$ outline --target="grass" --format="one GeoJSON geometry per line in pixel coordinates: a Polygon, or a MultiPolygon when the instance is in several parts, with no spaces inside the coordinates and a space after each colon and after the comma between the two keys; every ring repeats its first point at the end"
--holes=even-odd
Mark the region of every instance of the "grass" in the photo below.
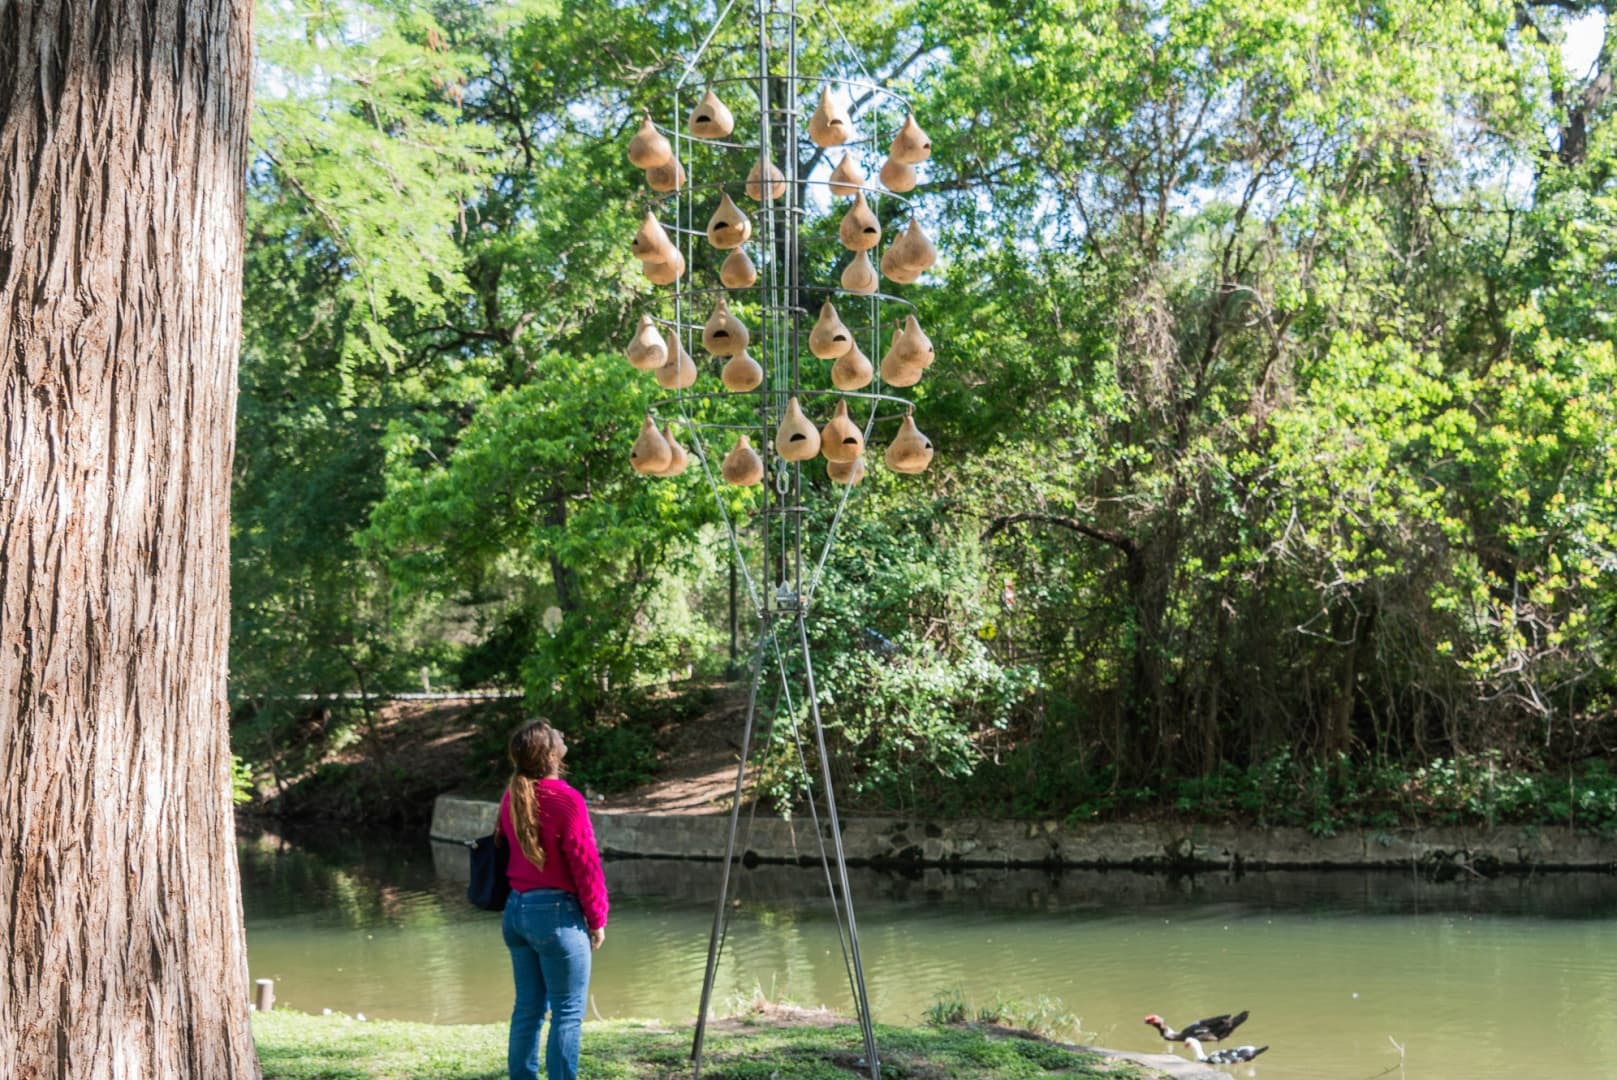
{"type": "MultiPolygon", "coordinates": [[[[505,1080],[505,1024],[445,1026],[395,1021],[358,1021],[342,1015],[318,1016],[279,1010],[253,1016],[253,1030],[266,1080],[505,1080]]],[[[912,1029],[877,1026],[883,1077],[895,1080],[969,1080],[1062,1077],[1142,1078],[1142,1073],[1040,1040],[998,1036],[978,1025],[912,1029]]],[[[710,1025],[704,1048],[704,1076],[713,1080],[848,1080],[861,1051],[860,1031],[853,1023],[791,1023],[773,1015],[755,1013],[710,1025]]],[[[585,1023],[580,1074],[595,1080],[647,1080],[690,1076],[690,1030],[635,1020],[585,1023]]]]}

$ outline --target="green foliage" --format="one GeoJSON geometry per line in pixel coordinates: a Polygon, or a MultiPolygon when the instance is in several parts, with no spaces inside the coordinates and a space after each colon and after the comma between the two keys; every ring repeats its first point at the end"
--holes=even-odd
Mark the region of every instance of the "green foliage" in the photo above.
{"type": "Polygon", "coordinates": [[[252,800],[254,786],[254,774],[251,765],[240,756],[233,754],[231,768],[232,790],[232,804],[239,806],[252,800]]]}
{"type": "Polygon", "coordinates": [[[1332,835],[1344,828],[1389,828],[1415,821],[1445,825],[1560,825],[1608,834],[1617,831],[1617,778],[1604,760],[1592,759],[1560,775],[1507,766],[1496,751],[1479,755],[1437,760],[1412,768],[1399,764],[1359,765],[1344,755],[1330,763],[1301,761],[1284,752],[1246,769],[1226,766],[1210,777],[1179,780],[1171,791],[1173,809],[1203,820],[1255,820],[1261,824],[1304,826],[1317,835],[1332,835]]]}
{"type": "MultiPolygon", "coordinates": [[[[812,603],[819,700],[842,771],[866,805],[1091,819],[1166,801],[1191,814],[1252,814],[1324,831],[1407,816],[1610,825],[1610,782],[1588,768],[1617,732],[1617,147],[1609,39],[1593,72],[1566,71],[1558,42],[1585,4],[1283,4],[1268,0],[1029,0],[1010,19],[986,0],[836,3],[835,14],[872,71],[912,97],[936,145],[915,199],[946,257],[912,297],[940,358],[913,396],[940,456],[919,481],[870,470],[812,603]]],[[[602,786],[641,775],[652,741],[634,719],[665,683],[718,670],[726,557],[704,481],[644,482],[623,456],[653,389],[615,355],[646,295],[624,246],[645,196],[621,149],[636,108],[663,103],[706,13],[644,11],[605,0],[489,7],[302,0],[264,13],[252,176],[234,531],[233,695],[245,754],[267,756],[271,777],[297,772],[303,749],[363,736],[374,698],[419,677],[524,688],[529,706],[602,743],[602,786]],[[360,697],[311,725],[296,692],[360,697]]],[[[783,796],[800,768],[787,722],[773,724],[769,780],[783,796]]],[[[749,524],[749,493],[725,491],[729,515],[749,524]]],[[[716,57],[710,78],[747,62],[742,49],[716,57]]],[[[824,44],[811,44],[804,71],[828,63],[824,44]]]]}

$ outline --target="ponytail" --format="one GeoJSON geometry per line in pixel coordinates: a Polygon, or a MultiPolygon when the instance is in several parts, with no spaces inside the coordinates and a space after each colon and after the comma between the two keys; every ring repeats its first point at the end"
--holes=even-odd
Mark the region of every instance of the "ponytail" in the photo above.
{"type": "Polygon", "coordinates": [[[535,720],[521,726],[510,737],[507,750],[513,769],[507,786],[514,832],[523,855],[535,866],[542,869],[545,863],[545,855],[541,840],[539,805],[536,782],[542,779],[560,776],[565,749],[560,733],[543,720],[535,720]]]}
{"type": "Polygon", "coordinates": [[[535,867],[542,869],[545,863],[545,854],[540,840],[538,799],[535,779],[526,777],[514,771],[508,783],[507,790],[509,797],[514,832],[523,854],[535,867]]]}

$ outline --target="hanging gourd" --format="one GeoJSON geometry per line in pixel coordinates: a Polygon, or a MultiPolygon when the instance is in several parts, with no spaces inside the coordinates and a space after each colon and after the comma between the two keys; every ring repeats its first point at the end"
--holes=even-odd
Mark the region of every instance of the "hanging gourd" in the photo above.
{"type": "Polygon", "coordinates": [[[684,472],[688,464],[688,455],[686,451],[672,435],[671,426],[664,426],[663,435],[670,452],[670,461],[668,465],[654,474],[663,477],[675,477],[684,472]]]}
{"type": "Polygon", "coordinates": [[[638,370],[647,371],[655,370],[666,362],[667,354],[666,347],[653,319],[648,315],[642,315],[636,331],[626,349],[626,356],[630,364],[638,370]]]}
{"type": "Polygon", "coordinates": [[[907,193],[916,187],[918,180],[917,173],[913,166],[890,157],[884,161],[879,173],[880,182],[890,191],[897,193],[907,193]]]}
{"type": "Polygon", "coordinates": [[[661,387],[672,390],[689,388],[696,380],[697,370],[693,361],[684,348],[675,329],[669,329],[666,341],[667,359],[664,364],[655,371],[655,379],[661,387]]]}
{"type": "Polygon", "coordinates": [[[906,317],[903,327],[901,354],[905,361],[918,363],[923,367],[928,367],[934,362],[935,354],[933,345],[929,337],[921,328],[915,316],[911,314],[906,317]]]}
{"type": "Polygon", "coordinates": [[[757,270],[743,248],[737,247],[726,258],[720,267],[719,276],[722,284],[728,289],[743,289],[751,286],[757,282],[757,270]]]}
{"type": "Polygon", "coordinates": [[[762,480],[764,473],[763,461],[751,446],[746,435],[742,434],[738,438],[734,448],[726,455],[721,464],[721,475],[726,482],[739,486],[748,486],[756,484],[762,480]]]}
{"type": "Polygon", "coordinates": [[[805,417],[795,396],[790,398],[776,435],[775,448],[781,458],[796,462],[808,460],[816,456],[820,450],[820,435],[818,429],[805,417]]]}
{"type": "Polygon", "coordinates": [[[641,169],[650,169],[666,164],[673,156],[672,148],[667,139],[658,131],[648,113],[643,115],[642,124],[630,141],[628,155],[632,164],[641,169]]]}
{"type": "Polygon", "coordinates": [[[709,318],[704,325],[702,337],[703,348],[717,356],[730,357],[744,350],[750,341],[750,335],[745,325],[729,311],[727,297],[720,295],[709,318]]]}
{"type": "Polygon", "coordinates": [[[639,473],[653,475],[668,467],[672,459],[671,450],[666,440],[657,428],[649,412],[645,416],[639,435],[631,449],[631,465],[639,473]]]}
{"type": "Polygon", "coordinates": [[[821,452],[829,462],[849,463],[864,453],[863,435],[849,417],[846,400],[839,400],[832,418],[820,432],[821,452]]]}
{"type": "Polygon", "coordinates": [[[734,392],[746,392],[754,389],[762,383],[764,374],[761,366],[744,351],[736,354],[725,364],[720,373],[721,381],[726,388],[734,392]]]}
{"type": "Polygon", "coordinates": [[[890,276],[894,271],[919,275],[936,263],[937,253],[936,248],[916,221],[912,219],[906,228],[896,236],[882,256],[882,271],[890,276]]]}
{"type": "Polygon", "coordinates": [[[631,252],[643,262],[662,262],[670,260],[670,252],[676,252],[677,248],[653,213],[648,212],[631,242],[631,252]]]}
{"type": "Polygon", "coordinates": [[[926,470],[934,454],[934,449],[929,439],[916,428],[912,413],[907,413],[898,434],[885,452],[884,459],[888,467],[896,473],[917,474],[926,470]]]}
{"type": "Polygon", "coordinates": [[[647,184],[656,192],[670,192],[680,190],[685,184],[687,177],[677,157],[671,157],[666,164],[646,170],[647,184]]]}
{"type": "Polygon", "coordinates": [[[818,319],[810,331],[809,346],[814,355],[822,359],[833,359],[846,353],[853,345],[853,336],[851,331],[840,319],[832,303],[828,300],[823,303],[818,319]]]}
{"type": "Polygon", "coordinates": [[[892,387],[901,388],[912,386],[919,382],[924,373],[924,367],[916,363],[903,361],[895,358],[893,351],[889,351],[883,358],[880,371],[883,381],[892,387]]]}
{"type": "Polygon", "coordinates": [[[830,174],[828,187],[831,193],[837,196],[846,196],[856,194],[865,183],[866,177],[851,153],[845,153],[840,161],[830,174]]]}
{"type": "Polygon", "coordinates": [[[859,390],[870,383],[875,375],[872,363],[855,343],[849,350],[836,360],[831,369],[830,376],[832,384],[837,390],[848,391],[859,390]]]}
{"type": "Polygon", "coordinates": [[[809,120],[809,131],[811,140],[820,147],[841,146],[851,140],[853,134],[851,119],[845,107],[831,97],[829,85],[822,89],[822,94],[818,105],[809,120]]]}
{"type": "Polygon", "coordinates": [[[858,456],[850,462],[843,463],[835,462],[827,462],[827,472],[829,479],[840,484],[851,485],[859,483],[865,475],[865,460],[863,456],[858,456]]]}
{"type": "Polygon", "coordinates": [[[690,115],[687,127],[693,136],[706,139],[720,139],[730,134],[734,127],[733,115],[710,87],[690,115]]]}
{"type": "Polygon", "coordinates": [[[870,259],[868,251],[861,250],[857,252],[842,272],[840,280],[843,289],[853,293],[868,294],[876,292],[879,287],[879,277],[875,268],[870,259]]]}
{"type": "Polygon", "coordinates": [[[853,204],[840,221],[839,237],[843,245],[850,250],[870,250],[880,242],[881,230],[877,217],[867,204],[863,191],[857,191],[853,204]]]}
{"type": "Polygon", "coordinates": [[[654,285],[671,285],[685,273],[686,265],[683,255],[675,248],[670,251],[671,257],[665,261],[648,261],[641,264],[645,275],[654,285]]]}
{"type": "Polygon", "coordinates": [[[736,205],[727,192],[721,194],[721,202],[710,219],[707,229],[707,236],[711,245],[722,250],[736,248],[750,239],[752,232],[752,222],[736,205]]]}
{"type": "Polygon", "coordinates": [[[747,176],[745,188],[747,196],[756,201],[764,202],[767,185],[768,198],[772,200],[781,200],[786,192],[786,180],[781,170],[770,161],[760,160],[752,166],[747,176]]]}
{"type": "Polygon", "coordinates": [[[911,284],[920,278],[921,271],[909,269],[896,264],[896,260],[888,260],[884,254],[882,265],[882,272],[890,281],[900,284],[911,284]]]}
{"type": "Polygon", "coordinates": [[[920,163],[928,159],[931,152],[931,141],[915,120],[911,112],[890,146],[890,158],[898,162],[911,165],[920,163]]]}
{"type": "Polygon", "coordinates": [[[905,326],[901,326],[895,329],[889,349],[882,359],[881,372],[884,381],[894,387],[907,387],[918,383],[926,367],[919,352],[907,343],[905,326]]]}

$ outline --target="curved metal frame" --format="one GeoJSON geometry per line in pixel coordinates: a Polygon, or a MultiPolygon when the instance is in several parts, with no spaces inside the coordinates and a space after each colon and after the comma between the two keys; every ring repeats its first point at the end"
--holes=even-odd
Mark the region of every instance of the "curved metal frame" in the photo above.
{"type": "MultiPolygon", "coordinates": [[[[837,239],[802,235],[802,226],[816,207],[807,203],[808,192],[832,184],[804,173],[830,149],[813,145],[805,136],[799,97],[804,85],[836,83],[861,93],[860,137],[839,145],[854,153],[878,147],[899,125],[883,125],[883,111],[910,108],[904,97],[874,81],[822,0],[816,5],[862,77],[829,79],[797,72],[798,36],[810,20],[795,0],[753,0],[747,6],[756,47],[756,74],[711,79],[705,87],[749,87],[755,91],[755,110],[742,108],[757,130],[757,142],[698,138],[684,130],[692,78],[738,1],[728,1],[683,71],[672,95],[670,121],[652,124],[669,139],[687,177],[681,188],[648,199],[654,217],[672,210],[673,223],[661,222],[685,257],[686,271],[671,288],[654,293],[652,320],[679,335],[686,352],[698,357],[706,313],[694,310],[709,297],[726,294],[757,319],[748,348],[765,372],[759,388],[744,392],[676,391],[650,405],[653,417],[684,428],[728,531],[734,561],[756,613],[758,630],[729,833],[692,1048],[694,1075],[700,1080],[707,1013],[727,925],[731,873],[762,678],[779,675],[778,696],[787,705],[864,1047],[864,1066],[873,1080],[880,1080],[880,1070],[805,620],[843,513],[854,494],[854,485],[842,485],[817,558],[805,558],[804,462],[786,462],[773,452],[774,435],[788,398],[839,398],[859,407],[867,450],[876,427],[911,414],[914,405],[882,384],[878,367],[868,390],[848,391],[803,384],[808,338],[819,297],[835,297],[853,319],[847,324],[869,357],[881,355],[883,333],[913,311],[913,302],[880,288],[869,294],[802,281],[804,252],[837,239]],[[755,230],[746,247],[758,270],[756,283],[741,291],[694,283],[715,191],[746,199],[755,230]],[[728,432],[753,433],[768,476],[757,512],[757,579],[719,484],[714,439],[728,432]],[[823,830],[792,704],[794,696],[787,654],[800,657],[803,685],[795,700],[806,708],[818,754],[828,828],[823,830]],[[758,201],[746,196],[746,180],[698,173],[733,160],[776,162],[785,188],[778,200],[769,181],[758,201]]],[[[889,239],[917,210],[911,199],[868,182],[853,186],[888,216],[889,239]]]]}

